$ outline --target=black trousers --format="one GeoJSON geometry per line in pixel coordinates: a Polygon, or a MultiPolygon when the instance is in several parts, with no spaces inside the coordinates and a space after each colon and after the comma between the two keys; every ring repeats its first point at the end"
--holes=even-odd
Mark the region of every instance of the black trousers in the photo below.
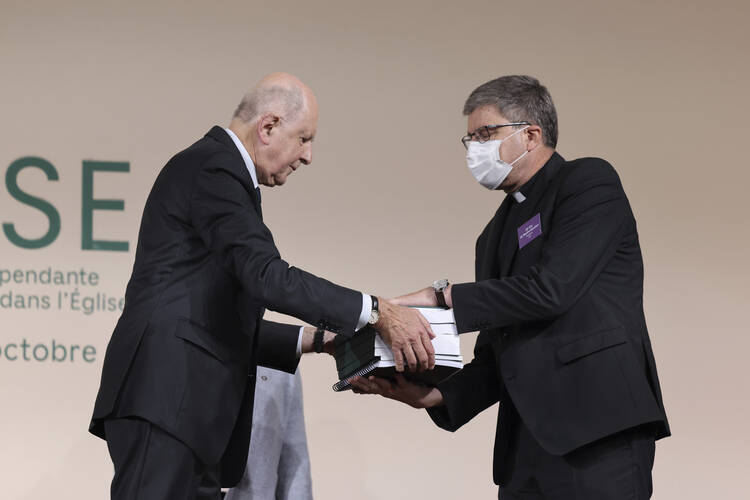
{"type": "Polygon", "coordinates": [[[105,421],[105,430],[109,452],[113,462],[115,471],[111,487],[111,500],[217,500],[221,499],[218,465],[208,466],[202,463],[186,445],[150,422],[136,418],[118,418],[105,421]]]}
{"type": "Polygon", "coordinates": [[[554,456],[545,451],[536,441],[522,422],[518,429],[516,444],[508,457],[513,463],[513,472],[508,483],[500,487],[498,498],[504,500],[643,500],[651,498],[652,488],[651,474],[654,458],[655,446],[654,431],[647,426],[633,428],[607,437],[562,456],[554,456]]]}

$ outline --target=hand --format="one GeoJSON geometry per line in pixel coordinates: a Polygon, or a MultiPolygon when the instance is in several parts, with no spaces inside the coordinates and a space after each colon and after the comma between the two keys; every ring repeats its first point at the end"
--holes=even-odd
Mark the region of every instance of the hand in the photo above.
{"type": "Polygon", "coordinates": [[[400,372],[404,371],[404,360],[407,363],[410,371],[422,371],[435,368],[434,350],[431,340],[435,336],[431,329],[429,322],[416,310],[392,304],[386,300],[380,300],[380,317],[374,327],[381,335],[393,352],[396,371],[400,372]]]}
{"type": "Polygon", "coordinates": [[[324,331],[324,338],[323,351],[331,356],[335,356],[335,342],[336,335],[328,331],[324,331]]]}
{"type": "MultiPolygon", "coordinates": [[[[403,306],[436,307],[438,306],[436,294],[433,287],[427,287],[412,293],[403,295],[390,300],[392,303],[403,306]]],[[[452,285],[449,285],[443,292],[447,307],[452,307],[452,302],[451,291],[452,285]]]]}
{"type": "Polygon", "coordinates": [[[350,382],[353,387],[355,392],[362,394],[376,394],[405,403],[415,408],[428,408],[441,405],[443,402],[443,396],[437,388],[433,388],[407,381],[401,374],[396,374],[396,379],[394,383],[387,379],[371,376],[367,378],[359,377],[353,378],[350,382]]]}

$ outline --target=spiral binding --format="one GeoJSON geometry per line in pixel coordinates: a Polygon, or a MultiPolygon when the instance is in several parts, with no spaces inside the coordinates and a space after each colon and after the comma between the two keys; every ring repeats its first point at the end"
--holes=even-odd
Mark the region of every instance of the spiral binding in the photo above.
{"type": "Polygon", "coordinates": [[[351,389],[350,380],[355,377],[362,376],[366,375],[375,369],[378,365],[380,361],[380,357],[378,357],[358,370],[348,377],[339,381],[332,386],[333,391],[338,392],[351,389]]]}

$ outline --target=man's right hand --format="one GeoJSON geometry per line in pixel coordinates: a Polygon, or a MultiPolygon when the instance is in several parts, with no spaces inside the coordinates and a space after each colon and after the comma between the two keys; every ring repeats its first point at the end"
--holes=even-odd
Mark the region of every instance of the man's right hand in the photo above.
{"type": "Polygon", "coordinates": [[[420,312],[415,309],[396,305],[382,298],[379,302],[379,320],[373,325],[390,347],[393,353],[396,371],[400,372],[404,371],[404,360],[412,372],[433,369],[435,364],[434,350],[431,339],[435,337],[428,322],[420,312]]]}

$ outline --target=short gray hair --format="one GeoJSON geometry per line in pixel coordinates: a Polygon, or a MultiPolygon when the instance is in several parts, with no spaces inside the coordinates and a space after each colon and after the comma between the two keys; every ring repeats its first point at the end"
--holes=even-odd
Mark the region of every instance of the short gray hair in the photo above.
{"type": "Polygon", "coordinates": [[[463,114],[467,116],[480,107],[491,105],[495,107],[499,113],[512,122],[528,122],[541,128],[545,145],[555,149],[557,143],[558,135],[557,113],[551,97],[547,89],[534,77],[523,75],[510,75],[491,80],[476,88],[470,95],[464,105],[463,114]]]}
{"type": "Polygon", "coordinates": [[[303,106],[304,102],[302,91],[296,87],[286,87],[278,85],[272,85],[254,89],[245,94],[234,113],[233,118],[238,118],[243,122],[247,123],[264,114],[270,112],[278,113],[288,121],[293,121],[297,116],[303,106]]]}

